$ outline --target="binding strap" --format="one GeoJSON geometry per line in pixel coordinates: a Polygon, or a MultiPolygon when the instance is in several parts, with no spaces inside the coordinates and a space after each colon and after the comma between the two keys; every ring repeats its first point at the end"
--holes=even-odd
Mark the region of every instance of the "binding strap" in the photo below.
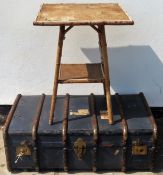
{"type": "Polygon", "coordinates": [[[91,94],[90,95],[90,107],[92,118],[93,134],[93,166],[92,168],[94,172],[97,170],[97,150],[98,134],[98,127],[96,114],[95,109],[95,98],[93,93],[91,94]]]}
{"type": "Polygon", "coordinates": [[[143,93],[141,93],[143,92],[139,93],[139,95],[143,101],[145,107],[149,118],[151,124],[153,129],[153,138],[152,136],[153,143],[153,147],[151,149],[152,161],[150,167],[151,171],[153,171],[155,166],[155,156],[156,148],[158,133],[158,131],[156,123],[150,108],[149,107],[149,106],[143,93]]]}
{"type": "Polygon", "coordinates": [[[124,112],[123,110],[121,97],[117,92],[115,95],[116,101],[118,105],[119,110],[121,117],[121,123],[123,131],[123,147],[122,158],[122,162],[121,171],[125,172],[126,170],[126,151],[127,147],[126,143],[127,145],[128,132],[128,128],[127,123],[124,116],[124,112]]]}
{"type": "Polygon", "coordinates": [[[10,172],[11,170],[11,161],[9,152],[8,143],[8,132],[9,126],[10,124],[16,109],[20,99],[22,96],[21,94],[18,94],[15,100],[13,105],[12,106],[8,115],[5,123],[3,127],[3,131],[4,145],[6,156],[7,167],[10,172]]]}
{"type": "Polygon", "coordinates": [[[41,94],[43,95],[41,96],[37,107],[36,113],[34,119],[34,123],[32,129],[32,133],[33,149],[33,159],[35,167],[35,170],[38,171],[39,171],[39,163],[38,154],[37,149],[38,151],[37,144],[37,132],[40,119],[42,109],[45,97],[45,94],[41,94]]]}
{"type": "Polygon", "coordinates": [[[69,107],[69,103],[70,95],[68,94],[67,93],[65,98],[64,105],[64,114],[63,118],[62,133],[62,137],[63,147],[63,151],[64,167],[64,171],[68,171],[68,166],[67,151],[67,135],[68,121],[69,107]]]}

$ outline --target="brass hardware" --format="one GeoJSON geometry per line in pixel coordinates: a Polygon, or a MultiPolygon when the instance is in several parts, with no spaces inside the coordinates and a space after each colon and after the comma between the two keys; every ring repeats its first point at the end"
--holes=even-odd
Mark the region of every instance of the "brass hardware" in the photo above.
{"type": "Polygon", "coordinates": [[[86,151],[86,142],[81,138],[79,138],[75,141],[74,146],[74,150],[76,155],[78,159],[78,160],[82,160],[83,157],[86,151]]]}
{"type": "Polygon", "coordinates": [[[132,148],[132,155],[147,155],[147,145],[133,145],[132,148]]]}
{"type": "Polygon", "coordinates": [[[76,111],[70,111],[70,115],[78,116],[82,116],[80,115],[85,116],[90,115],[89,110],[87,109],[79,109],[76,111]]]}
{"type": "Polygon", "coordinates": [[[26,142],[22,142],[16,149],[16,156],[20,155],[24,156],[28,156],[32,155],[32,152],[30,144],[26,142]]]}
{"type": "Polygon", "coordinates": [[[16,158],[15,163],[18,163],[19,160],[22,160],[23,156],[31,156],[32,155],[32,151],[31,144],[29,142],[25,141],[21,142],[20,144],[16,149],[16,158]]]}

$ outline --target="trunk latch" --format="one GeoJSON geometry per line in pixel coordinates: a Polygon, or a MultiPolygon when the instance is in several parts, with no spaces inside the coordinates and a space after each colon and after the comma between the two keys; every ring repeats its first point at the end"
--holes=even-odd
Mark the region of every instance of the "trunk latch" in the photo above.
{"type": "Polygon", "coordinates": [[[138,141],[134,141],[132,147],[132,155],[147,155],[147,145],[141,144],[139,140],[138,141]]]}
{"type": "Polygon", "coordinates": [[[20,160],[22,160],[23,156],[31,156],[32,154],[31,144],[30,143],[26,141],[22,141],[18,147],[16,149],[16,158],[15,163],[16,163],[20,160]]]}
{"type": "Polygon", "coordinates": [[[86,151],[86,143],[82,138],[78,138],[74,143],[74,150],[76,155],[78,159],[78,160],[82,160],[83,157],[86,151]]]}

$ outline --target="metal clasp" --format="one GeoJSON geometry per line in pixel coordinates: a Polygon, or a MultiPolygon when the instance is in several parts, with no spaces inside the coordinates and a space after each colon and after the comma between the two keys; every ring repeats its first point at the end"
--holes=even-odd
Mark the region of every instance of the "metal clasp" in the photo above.
{"type": "Polygon", "coordinates": [[[79,138],[75,141],[74,146],[74,150],[76,155],[78,159],[78,160],[82,160],[83,157],[86,151],[86,142],[81,138],[79,138]]]}
{"type": "Polygon", "coordinates": [[[31,156],[32,155],[32,151],[31,144],[29,142],[25,141],[21,142],[20,144],[16,149],[16,158],[15,163],[16,163],[20,160],[22,160],[23,156],[31,156]]]}
{"type": "Polygon", "coordinates": [[[136,141],[134,141],[132,147],[132,155],[147,155],[147,151],[148,153],[147,149],[148,151],[147,146],[148,145],[144,145],[140,143],[140,140],[136,141]]]}

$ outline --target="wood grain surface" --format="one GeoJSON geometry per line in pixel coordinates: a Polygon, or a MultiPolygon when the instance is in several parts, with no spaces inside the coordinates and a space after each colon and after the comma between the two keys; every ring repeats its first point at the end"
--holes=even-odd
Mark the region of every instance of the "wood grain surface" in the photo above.
{"type": "Polygon", "coordinates": [[[73,82],[78,82],[78,80],[80,80],[84,82],[103,82],[104,79],[103,74],[100,63],[95,63],[97,64],[61,64],[60,71],[60,75],[59,80],[65,82],[66,84],[66,81],[69,82],[69,80],[73,79],[75,81],[73,82]]]}
{"type": "Polygon", "coordinates": [[[96,25],[100,25],[98,24],[107,25],[131,25],[134,23],[133,20],[128,17],[127,13],[123,10],[119,4],[115,3],[98,3],[94,4],[43,4],[37,17],[33,24],[36,25],[46,25],[50,26],[67,25],[91,25],[89,24],[96,25]]]}

